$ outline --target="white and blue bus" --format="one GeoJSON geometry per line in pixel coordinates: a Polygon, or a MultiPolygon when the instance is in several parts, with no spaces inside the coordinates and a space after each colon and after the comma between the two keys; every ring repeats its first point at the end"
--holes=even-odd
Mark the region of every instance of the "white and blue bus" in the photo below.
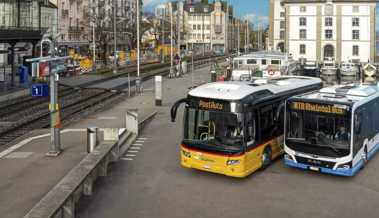
{"type": "Polygon", "coordinates": [[[340,85],[324,88],[318,91],[289,98],[286,103],[285,130],[285,143],[284,147],[285,155],[284,161],[286,165],[293,167],[344,176],[353,176],[361,169],[376,152],[379,148],[379,92],[377,86],[367,85],[359,85],[352,84],[348,85],[340,85]]]}

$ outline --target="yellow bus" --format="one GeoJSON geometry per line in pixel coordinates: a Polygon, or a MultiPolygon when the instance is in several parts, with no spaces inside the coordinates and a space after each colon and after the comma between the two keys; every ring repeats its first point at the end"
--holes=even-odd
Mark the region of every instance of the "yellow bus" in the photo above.
{"type": "Polygon", "coordinates": [[[185,167],[222,174],[234,177],[245,177],[257,170],[266,168],[272,161],[283,153],[283,133],[285,100],[292,96],[322,88],[322,82],[319,78],[282,76],[274,78],[259,78],[248,81],[223,82],[209,83],[198,87],[190,91],[187,97],[176,102],[171,109],[171,120],[175,122],[178,107],[185,103],[184,122],[184,136],[180,146],[181,165],[185,167]]]}

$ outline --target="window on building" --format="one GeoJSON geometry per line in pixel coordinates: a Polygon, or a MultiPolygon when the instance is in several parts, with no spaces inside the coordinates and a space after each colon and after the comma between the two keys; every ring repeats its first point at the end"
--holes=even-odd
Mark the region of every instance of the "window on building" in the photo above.
{"type": "Polygon", "coordinates": [[[247,59],[247,64],[257,64],[257,60],[255,59],[247,59]]]}
{"type": "Polygon", "coordinates": [[[333,14],[333,8],[334,10],[333,4],[329,3],[325,5],[325,14],[328,16],[332,16],[333,14]]]}
{"type": "Polygon", "coordinates": [[[281,30],[283,31],[280,31],[280,38],[282,41],[285,37],[285,31],[281,30]]]}
{"type": "Polygon", "coordinates": [[[267,65],[267,60],[266,59],[262,59],[261,62],[262,65],[267,65]]]}
{"type": "Polygon", "coordinates": [[[191,7],[190,10],[190,12],[194,12],[195,10],[195,8],[191,7]]]}
{"type": "Polygon", "coordinates": [[[358,6],[353,6],[353,13],[359,13],[360,9],[360,7],[358,6]]]}
{"type": "Polygon", "coordinates": [[[331,17],[326,17],[325,20],[325,26],[333,26],[333,18],[331,17]]]}
{"type": "Polygon", "coordinates": [[[198,24],[197,27],[198,30],[201,30],[202,29],[200,24],[198,24]]]}
{"type": "Polygon", "coordinates": [[[306,12],[306,6],[301,6],[300,8],[300,12],[306,12]]]}
{"type": "Polygon", "coordinates": [[[353,45],[353,54],[351,55],[355,56],[359,56],[359,46],[357,45],[353,45]]]}
{"type": "Polygon", "coordinates": [[[284,29],[285,27],[285,21],[280,21],[280,29],[284,29]]]}
{"type": "Polygon", "coordinates": [[[360,19],[357,17],[353,17],[352,20],[352,26],[356,26],[359,27],[360,25],[360,19]]]}
{"type": "Polygon", "coordinates": [[[332,39],[333,37],[333,31],[331,30],[325,30],[325,38],[328,39],[332,39]]]}
{"type": "Polygon", "coordinates": [[[207,26],[207,30],[210,30],[210,25],[205,25],[207,26]]]}
{"type": "Polygon", "coordinates": [[[306,18],[304,17],[300,17],[299,20],[299,25],[302,26],[306,26],[307,24],[306,25],[307,21],[306,23],[306,18]]]}
{"type": "Polygon", "coordinates": [[[206,13],[209,11],[207,7],[205,7],[204,10],[205,14],[206,13]]]}
{"type": "Polygon", "coordinates": [[[285,12],[280,12],[280,17],[284,18],[285,16],[285,12]]]}
{"type": "Polygon", "coordinates": [[[194,23],[193,27],[193,30],[196,30],[196,25],[194,23]]]}
{"type": "Polygon", "coordinates": [[[359,30],[353,30],[352,33],[352,39],[357,40],[361,39],[360,38],[360,34],[359,30]]]}
{"type": "Polygon", "coordinates": [[[299,51],[300,49],[300,52],[298,53],[302,54],[306,54],[306,45],[304,44],[300,44],[299,48],[300,47],[299,51]]]}
{"type": "Polygon", "coordinates": [[[299,34],[299,38],[302,39],[306,39],[307,38],[306,35],[306,30],[304,29],[300,29],[299,34]]]}

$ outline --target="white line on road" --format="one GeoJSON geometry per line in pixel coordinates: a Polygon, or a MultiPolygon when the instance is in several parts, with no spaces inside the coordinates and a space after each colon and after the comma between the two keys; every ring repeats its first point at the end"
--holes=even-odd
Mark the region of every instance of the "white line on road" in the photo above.
{"type": "Polygon", "coordinates": [[[136,150],[128,150],[128,153],[138,153],[140,151],[136,150]]]}
{"type": "Polygon", "coordinates": [[[126,154],[125,157],[136,157],[136,155],[132,154],[126,154]]]}
{"type": "Polygon", "coordinates": [[[133,161],[133,159],[131,158],[121,158],[121,160],[129,161],[133,161]]]}
{"type": "Polygon", "coordinates": [[[148,140],[148,138],[137,138],[137,140],[148,140]]]}
{"type": "Polygon", "coordinates": [[[132,146],[143,146],[143,144],[139,144],[136,143],[132,144],[132,146]]]}
{"type": "Polygon", "coordinates": [[[146,141],[138,140],[134,143],[144,143],[146,141]]]}
{"type": "Polygon", "coordinates": [[[136,150],[140,150],[142,148],[140,147],[132,147],[129,149],[136,150]]]}

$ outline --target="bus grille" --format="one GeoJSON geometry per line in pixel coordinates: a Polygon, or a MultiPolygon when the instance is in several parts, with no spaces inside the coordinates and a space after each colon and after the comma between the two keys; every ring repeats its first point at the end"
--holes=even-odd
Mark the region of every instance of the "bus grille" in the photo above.
{"type": "Polygon", "coordinates": [[[300,163],[314,166],[318,167],[329,168],[333,168],[335,164],[334,162],[324,161],[320,160],[312,159],[296,156],[295,157],[298,163],[300,163]]]}

